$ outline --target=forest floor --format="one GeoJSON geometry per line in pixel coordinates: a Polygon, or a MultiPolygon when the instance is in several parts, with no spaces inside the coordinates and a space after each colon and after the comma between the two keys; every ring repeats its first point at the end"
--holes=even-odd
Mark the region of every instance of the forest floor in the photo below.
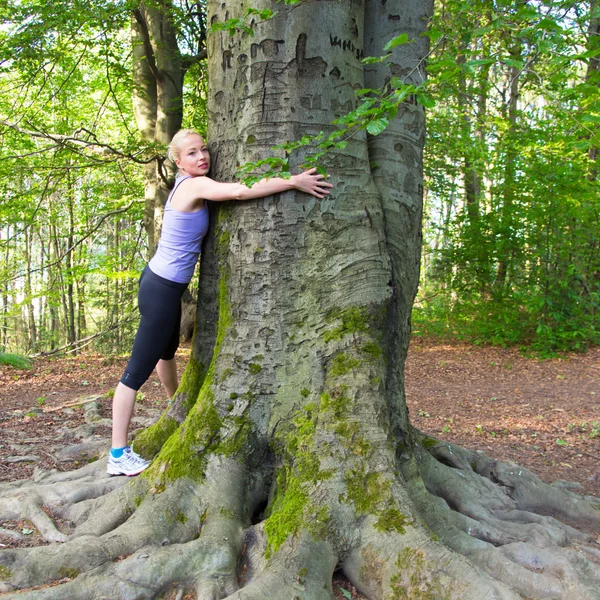
{"type": "MultiPolygon", "coordinates": [[[[428,435],[481,451],[494,458],[514,462],[529,469],[548,482],[559,480],[577,482],[580,492],[600,497],[600,347],[585,353],[542,361],[521,355],[518,350],[475,346],[426,338],[415,338],[411,343],[406,369],[406,392],[412,423],[428,435]]],[[[74,469],[106,453],[109,447],[111,397],[126,363],[126,358],[85,354],[77,357],[48,357],[36,359],[32,370],[19,370],[4,366],[0,367],[0,481],[31,478],[37,468],[65,470],[74,469]],[[88,440],[78,449],[77,440],[88,440]]],[[[141,390],[136,409],[136,426],[143,427],[157,418],[166,406],[166,398],[155,373],[141,390]]],[[[0,521],[0,548],[38,545],[44,542],[28,522],[0,521]],[[2,529],[20,534],[20,541],[2,534],[2,529]]],[[[339,598],[361,598],[346,580],[336,575],[334,590],[339,598]]],[[[179,349],[179,365],[183,369],[190,351],[189,346],[179,349]]]]}

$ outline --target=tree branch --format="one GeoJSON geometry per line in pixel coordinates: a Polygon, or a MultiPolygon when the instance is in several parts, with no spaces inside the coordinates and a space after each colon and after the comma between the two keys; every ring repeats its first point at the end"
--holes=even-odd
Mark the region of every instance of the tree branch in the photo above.
{"type": "Polygon", "coordinates": [[[95,138],[95,134],[83,127],[77,130],[72,135],[65,135],[25,129],[18,125],[4,120],[0,120],[0,124],[22,134],[37,138],[48,139],[64,147],[71,145],[88,150],[96,154],[105,155],[116,155],[130,160],[138,164],[147,164],[159,160],[164,160],[164,156],[156,154],[146,159],[139,158],[137,155],[123,152],[107,144],[100,142],[95,138]],[[93,139],[89,140],[85,140],[75,136],[82,133],[89,134],[93,139]]]}
{"type": "Polygon", "coordinates": [[[198,62],[207,58],[207,52],[206,48],[202,48],[198,54],[194,55],[182,55],[182,68],[184,72],[188,70],[191,66],[198,62]]]}

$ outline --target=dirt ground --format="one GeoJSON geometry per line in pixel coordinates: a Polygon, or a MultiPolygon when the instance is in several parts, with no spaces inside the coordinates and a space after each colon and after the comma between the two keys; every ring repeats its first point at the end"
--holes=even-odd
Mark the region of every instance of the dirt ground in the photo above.
{"type": "MultiPolygon", "coordinates": [[[[522,356],[518,350],[471,346],[460,342],[443,342],[428,338],[417,338],[412,341],[406,367],[406,394],[412,422],[426,434],[484,452],[491,457],[513,461],[531,470],[547,482],[565,480],[579,483],[579,492],[600,496],[600,347],[583,354],[543,361],[522,356]]],[[[95,459],[109,449],[111,396],[126,363],[126,358],[87,354],[76,357],[42,358],[35,360],[33,369],[27,372],[0,365],[0,482],[31,477],[37,468],[69,470],[95,459]],[[79,453],[65,453],[65,447],[73,445],[80,438],[90,439],[90,433],[96,442],[79,453]]],[[[157,377],[153,375],[141,390],[136,410],[137,426],[142,427],[155,420],[166,406],[166,399],[157,377]]],[[[34,528],[28,522],[0,521],[0,548],[38,545],[42,542],[34,528]]],[[[341,575],[336,575],[333,588],[337,598],[363,598],[341,575]]],[[[180,368],[184,366],[190,350],[184,346],[178,353],[180,368]]]]}

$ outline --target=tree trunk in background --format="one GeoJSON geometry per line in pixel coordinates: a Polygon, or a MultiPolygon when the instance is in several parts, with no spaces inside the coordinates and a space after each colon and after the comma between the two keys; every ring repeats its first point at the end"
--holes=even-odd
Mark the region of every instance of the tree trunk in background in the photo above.
{"type": "MultiPolygon", "coordinates": [[[[500,232],[501,238],[498,249],[498,264],[495,285],[497,290],[501,295],[505,286],[511,258],[515,249],[515,241],[513,227],[514,214],[513,216],[515,199],[517,195],[516,182],[516,171],[517,151],[515,147],[516,135],[518,124],[518,103],[520,92],[520,83],[521,67],[514,65],[510,67],[508,78],[508,108],[506,117],[508,124],[504,139],[505,162],[504,169],[504,181],[502,187],[502,203],[500,223],[500,232]]],[[[522,42],[518,39],[514,39],[509,53],[512,60],[520,62],[522,58],[522,42]]],[[[522,0],[519,4],[526,4],[522,0]]]]}
{"type": "Polygon", "coordinates": [[[74,184],[72,178],[72,174],[69,169],[67,172],[67,194],[68,222],[67,249],[65,258],[66,260],[67,284],[66,288],[67,296],[67,306],[68,308],[66,318],[67,342],[73,344],[76,340],[76,327],[75,308],[74,287],[73,258],[74,230],[75,226],[74,219],[74,184]]]}
{"type": "MultiPolygon", "coordinates": [[[[592,51],[596,51],[600,50],[600,3],[596,0],[591,0],[589,4],[590,16],[588,31],[588,50],[592,51]]],[[[600,55],[590,57],[586,74],[586,81],[600,87],[600,55]]],[[[588,178],[591,180],[596,180],[598,173],[599,147],[592,147],[589,151],[589,156],[591,163],[588,178]]]]}
{"type": "MultiPolygon", "coordinates": [[[[172,6],[168,0],[160,0],[154,3],[142,2],[134,12],[132,27],[133,51],[133,103],[135,116],[144,141],[155,142],[160,153],[181,126],[183,114],[183,75],[182,62],[172,22],[172,6]]],[[[150,257],[154,254],[160,234],[163,210],[174,175],[174,166],[169,162],[152,161],[145,166],[145,214],[144,218],[150,257]]]]}
{"type": "Polygon", "coordinates": [[[38,342],[37,335],[37,330],[32,295],[31,262],[32,240],[32,235],[31,228],[25,228],[25,243],[24,247],[26,271],[24,288],[27,317],[27,329],[28,351],[36,351],[38,342]]]}
{"type": "MultiPolygon", "coordinates": [[[[2,293],[2,327],[1,338],[2,342],[1,346],[2,350],[5,350],[9,341],[9,317],[8,319],[9,304],[8,289],[4,286],[2,293]]],[[[4,254],[5,265],[9,265],[10,249],[8,242],[10,238],[10,226],[7,226],[5,237],[7,241],[4,254]]],[[[0,239],[2,239],[4,231],[0,230],[0,239]]]]}

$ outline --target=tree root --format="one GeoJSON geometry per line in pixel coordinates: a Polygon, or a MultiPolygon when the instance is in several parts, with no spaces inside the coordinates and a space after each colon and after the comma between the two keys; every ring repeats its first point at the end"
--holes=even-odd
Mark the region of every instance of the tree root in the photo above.
{"type": "MultiPolygon", "coordinates": [[[[33,518],[36,505],[41,529],[52,522],[41,506],[70,521],[75,529],[64,544],[0,552],[0,571],[7,600],[89,600],[143,600],[191,590],[198,600],[333,600],[333,571],[340,566],[351,582],[371,600],[393,598],[483,600],[516,600],[520,598],[598,600],[600,596],[600,550],[591,536],[560,520],[597,525],[597,500],[576,495],[564,487],[549,486],[525,470],[452,445],[428,443],[418,448],[396,478],[387,463],[394,459],[381,448],[373,481],[386,498],[384,506],[374,498],[376,510],[361,508],[359,491],[370,494],[368,484],[363,488],[355,466],[344,472],[328,469],[330,457],[321,455],[321,473],[330,473],[310,489],[306,505],[316,520],[319,506],[329,509],[327,520],[294,530],[275,551],[267,542],[265,521],[251,526],[252,515],[267,498],[267,475],[236,460],[218,455],[208,457],[202,482],[177,478],[161,489],[160,480],[142,476],[133,480],[101,476],[103,461],[71,473],[37,473],[37,481],[1,485],[3,508],[27,498],[19,512],[33,518]],[[358,487],[350,496],[349,481],[358,487]],[[393,523],[385,523],[385,514],[391,515],[393,523]]],[[[356,459],[348,453],[346,468],[356,459]]]]}
{"type": "Polygon", "coordinates": [[[598,499],[575,494],[564,488],[546,484],[524,468],[490,459],[484,455],[441,442],[437,445],[427,444],[428,452],[417,452],[416,464],[425,486],[412,486],[412,496],[428,524],[447,546],[468,557],[494,578],[505,583],[526,597],[562,599],[567,598],[600,599],[600,553],[592,536],[562,522],[558,518],[588,527],[599,527],[598,499]]]}
{"type": "MultiPolygon", "coordinates": [[[[111,494],[106,496],[114,506],[108,512],[109,517],[115,513],[114,505],[121,501],[130,517],[114,529],[99,536],[80,533],[60,546],[45,546],[25,549],[7,550],[0,553],[0,564],[4,579],[8,580],[0,590],[7,591],[35,586],[76,574],[91,571],[121,556],[130,554],[147,545],[163,545],[186,542],[197,537],[200,531],[203,514],[206,508],[199,494],[197,484],[188,480],[178,480],[162,494],[150,496],[143,502],[143,496],[136,499],[134,495],[144,484],[144,480],[138,478],[118,496],[111,494]]],[[[80,527],[90,530],[102,531],[101,522],[107,517],[99,503],[97,509],[80,527]]],[[[112,522],[120,522],[122,514],[112,522]]]]}
{"type": "Polygon", "coordinates": [[[38,530],[44,540],[48,542],[65,542],[68,535],[58,531],[51,517],[41,508],[46,508],[49,512],[68,519],[64,508],[92,498],[101,498],[125,482],[116,478],[98,478],[99,471],[106,469],[104,464],[95,464],[84,467],[81,471],[62,473],[37,473],[37,482],[25,481],[2,484],[0,488],[0,519],[30,520],[38,530]]]}

